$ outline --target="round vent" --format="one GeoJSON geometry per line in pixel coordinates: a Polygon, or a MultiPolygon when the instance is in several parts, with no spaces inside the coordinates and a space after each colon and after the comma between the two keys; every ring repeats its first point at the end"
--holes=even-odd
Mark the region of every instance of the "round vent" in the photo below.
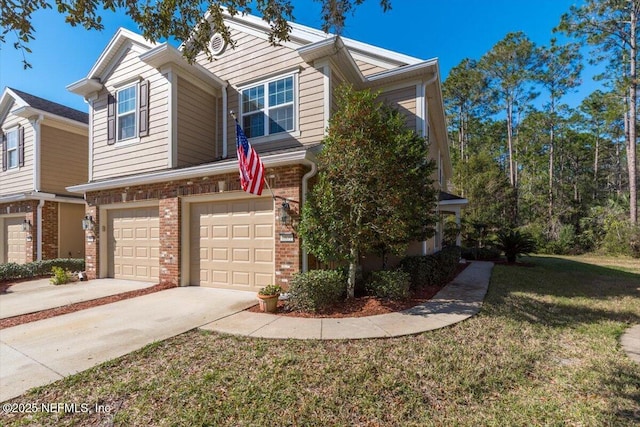
{"type": "Polygon", "coordinates": [[[214,34],[210,42],[209,47],[212,55],[216,56],[221,54],[223,53],[226,46],[226,43],[223,38],[220,34],[214,34]]]}

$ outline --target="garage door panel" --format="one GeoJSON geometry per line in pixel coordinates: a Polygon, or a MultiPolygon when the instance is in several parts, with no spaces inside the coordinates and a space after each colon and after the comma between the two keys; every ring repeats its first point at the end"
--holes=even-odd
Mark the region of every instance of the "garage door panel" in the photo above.
{"type": "Polygon", "coordinates": [[[26,263],[26,237],[27,233],[22,231],[22,225],[24,221],[25,217],[17,217],[13,218],[4,218],[4,233],[6,241],[1,243],[5,244],[6,262],[10,262],[20,264],[26,263]]]}
{"type": "Polygon", "coordinates": [[[273,282],[274,261],[274,227],[273,202],[271,198],[199,203],[191,204],[190,231],[192,236],[200,236],[191,240],[191,254],[201,254],[197,261],[191,265],[191,283],[195,285],[253,290],[273,282]],[[200,231],[207,228],[207,234],[200,231]]]}
{"type": "Polygon", "coordinates": [[[159,220],[157,208],[135,208],[109,211],[107,215],[109,220],[109,275],[116,278],[149,281],[157,281],[159,276],[159,220]]]}

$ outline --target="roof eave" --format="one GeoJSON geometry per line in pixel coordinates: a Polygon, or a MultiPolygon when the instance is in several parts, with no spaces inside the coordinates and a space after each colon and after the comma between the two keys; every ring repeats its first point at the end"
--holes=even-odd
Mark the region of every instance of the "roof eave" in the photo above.
{"type": "MultiPolygon", "coordinates": [[[[168,170],[141,175],[136,175],[111,179],[103,181],[76,185],[67,187],[67,191],[80,194],[95,191],[107,190],[112,189],[136,185],[146,185],[178,180],[195,178],[222,174],[237,171],[237,162],[234,158],[228,161],[217,163],[212,163],[181,169],[176,169],[168,170]]],[[[309,150],[303,149],[298,151],[261,156],[261,159],[266,167],[275,167],[303,163],[308,163],[314,161],[314,154],[309,150]]]]}
{"type": "Polygon", "coordinates": [[[70,84],[66,86],[66,89],[71,92],[81,96],[85,99],[90,97],[94,93],[99,92],[103,87],[102,83],[97,79],[85,78],[70,84]]]}

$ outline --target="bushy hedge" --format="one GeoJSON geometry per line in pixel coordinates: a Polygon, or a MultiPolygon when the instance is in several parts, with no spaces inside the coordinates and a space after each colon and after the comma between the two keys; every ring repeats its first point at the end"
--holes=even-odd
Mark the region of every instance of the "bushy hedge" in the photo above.
{"type": "Polygon", "coordinates": [[[14,280],[17,279],[31,278],[50,275],[54,266],[62,268],[71,271],[84,271],[85,267],[85,263],[84,259],[63,258],[59,259],[55,259],[39,261],[23,264],[10,263],[0,264],[0,281],[14,280]]]}
{"type": "Polygon", "coordinates": [[[451,279],[458,266],[461,252],[459,247],[453,246],[442,248],[441,251],[431,255],[406,257],[400,263],[399,268],[408,273],[411,281],[411,289],[418,289],[429,286],[444,284],[451,279]]]}
{"type": "Polygon", "coordinates": [[[309,312],[315,312],[327,307],[343,298],[346,292],[346,285],[347,281],[345,276],[342,272],[334,270],[313,270],[296,274],[291,280],[289,288],[289,297],[287,301],[287,306],[290,310],[309,312]]]}
{"type": "Polygon", "coordinates": [[[480,248],[463,248],[461,253],[461,257],[467,260],[494,260],[500,258],[502,252],[497,249],[490,247],[484,247],[480,248]]]}
{"type": "Polygon", "coordinates": [[[402,300],[408,298],[410,294],[411,279],[409,273],[401,270],[390,270],[386,271],[376,271],[372,273],[371,280],[367,285],[368,292],[373,295],[380,298],[387,298],[393,300],[402,300]]]}

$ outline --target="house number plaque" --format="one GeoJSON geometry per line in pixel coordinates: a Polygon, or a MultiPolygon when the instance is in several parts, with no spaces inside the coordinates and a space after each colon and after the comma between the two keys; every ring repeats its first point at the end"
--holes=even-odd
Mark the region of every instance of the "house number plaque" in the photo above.
{"type": "Polygon", "coordinates": [[[280,233],[280,242],[287,243],[293,243],[294,241],[294,237],[293,233],[280,233]]]}

